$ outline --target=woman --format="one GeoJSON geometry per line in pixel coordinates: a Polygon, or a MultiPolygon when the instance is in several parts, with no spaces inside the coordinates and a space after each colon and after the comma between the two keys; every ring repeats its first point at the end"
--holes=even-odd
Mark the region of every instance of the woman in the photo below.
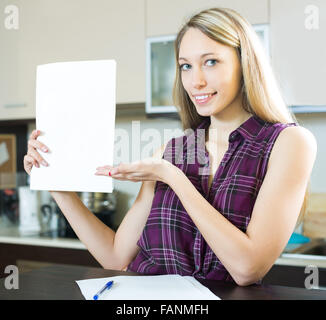
{"type": "MultiPolygon", "coordinates": [[[[97,168],[96,175],[106,175],[118,180],[144,181],[135,202],[124,218],[116,233],[100,222],[82,203],[75,193],[65,192],[50,192],[80,239],[104,268],[135,271],[146,274],[160,274],[173,273],[211,279],[233,281],[242,286],[257,282],[264,277],[284,248],[298,221],[300,210],[304,212],[306,191],[316,155],[316,141],[311,133],[297,124],[283,102],[267,60],[258,39],[249,23],[233,10],[216,8],[203,11],[191,18],[179,32],[175,44],[175,50],[177,67],[174,89],[174,100],[179,109],[184,129],[192,129],[189,134],[173,139],[150,159],[115,167],[105,166],[97,168]]],[[[36,139],[39,133],[35,130],[30,137],[28,153],[24,158],[25,170],[29,173],[33,165],[38,166],[43,160],[37,149],[47,148],[36,139]]]]}

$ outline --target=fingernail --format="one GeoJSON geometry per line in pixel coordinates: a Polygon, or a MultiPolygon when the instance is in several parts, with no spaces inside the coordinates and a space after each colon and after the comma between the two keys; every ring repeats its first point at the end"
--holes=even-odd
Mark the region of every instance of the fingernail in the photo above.
{"type": "Polygon", "coordinates": [[[44,166],[48,166],[48,163],[44,161],[42,161],[42,163],[44,166]]]}
{"type": "Polygon", "coordinates": [[[42,150],[43,152],[47,152],[47,148],[43,147],[42,150]]]}

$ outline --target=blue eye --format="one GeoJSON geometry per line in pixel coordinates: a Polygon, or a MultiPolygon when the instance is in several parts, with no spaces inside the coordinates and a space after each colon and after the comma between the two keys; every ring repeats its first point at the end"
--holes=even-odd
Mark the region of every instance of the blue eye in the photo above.
{"type": "Polygon", "coordinates": [[[210,62],[214,62],[213,63],[208,65],[212,66],[215,65],[217,62],[218,61],[214,59],[210,59],[206,61],[206,63],[210,62]]]}
{"type": "Polygon", "coordinates": [[[184,68],[185,66],[189,66],[190,69],[190,65],[188,64],[183,64],[179,66],[179,67],[181,71],[185,71],[190,70],[188,68],[184,68]]]}
{"type": "MultiPolygon", "coordinates": [[[[210,60],[206,60],[205,62],[208,66],[212,66],[216,65],[218,61],[215,59],[208,59],[210,60]]],[[[188,71],[191,67],[191,65],[187,64],[181,64],[179,67],[181,71],[188,71]]]]}

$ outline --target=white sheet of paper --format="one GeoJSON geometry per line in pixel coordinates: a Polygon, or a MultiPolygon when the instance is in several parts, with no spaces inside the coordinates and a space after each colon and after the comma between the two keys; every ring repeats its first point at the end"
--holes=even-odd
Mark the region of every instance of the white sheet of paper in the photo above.
{"type": "Polygon", "coordinates": [[[9,153],[5,142],[1,142],[3,143],[0,143],[0,166],[2,165],[10,159],[9,153]]]}
{"type": "Polygon", "coordinates": [[[222,300],[193,277],[188,276],[184,277],[179,275],[156,275],[154,276],[119,276],[104,278],[81,280],[76,281],[80,289],[86,300],[93,300],[93,296],[100,290],[101,290],[108,281],[113,280],[114,282],[113,286],[102,294],[99,299],[104,300],[222,300]]]}
{"type": "Polygon", "coordinates": [[[41,165],[41,168],[32,167],[30,189],[35,190],[54,190],[84,192],[97,192],[110,193],[113,189],[112,178],[95,175],[96,167],[113,164],[115,117],[116,65],[115,60],[98,60],[90,61],[60,62],[37,66],[36,101],[36,128],[43,133],[37,138],[50,149],[49,153],[39,152],[49,164],[48,168],[41,165]]]}

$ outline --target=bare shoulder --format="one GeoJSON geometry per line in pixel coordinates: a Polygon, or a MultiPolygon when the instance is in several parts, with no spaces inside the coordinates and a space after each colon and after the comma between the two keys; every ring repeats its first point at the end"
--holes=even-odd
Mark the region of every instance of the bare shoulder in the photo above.
{"type": "Polygon", "coordinates": [[[277,140],[275,141],[281,144],[286,144],[290,142],[296,145],[301,145],[302,147],[306,147],[312,149],[317,148],[317,143],[315,138],[311,131],[308,130],[308,129],[301,126],[291,126],[293,127],[288,127],[281,131],[277,140]]]}
{"type": "Polygon", "coordinates": [[[303,165],[313,165],[316,157],[317,151],[317,142],[313,134],[307,129],[301,126],[291,126],[293,127],[288,127],[282,130],[275,142],[271,153],[270,158],[268,165],[268,169],[272,164],[276,163],[287,162],[290,164],[299,160],[303,165]]]}

